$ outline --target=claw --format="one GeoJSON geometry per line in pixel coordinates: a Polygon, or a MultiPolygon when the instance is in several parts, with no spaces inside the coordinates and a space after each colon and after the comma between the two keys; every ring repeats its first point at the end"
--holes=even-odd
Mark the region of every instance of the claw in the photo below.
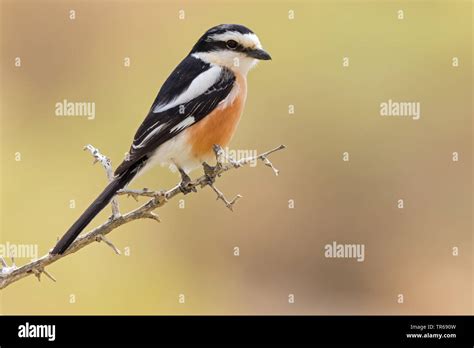
{"type": "Polygon", "coordinates": [[[197,192],[197,189],[193,186],[191,181],[187,182],[183,181],[182,180],[179,186],[179,187],[182,193],[185,195],[191,192],[197,192]]]}
{"type": "Polygon", "coordinates": [[[205,162],[203,162],[202,165],[204,170],[204,174],[206,175],[208,183],[212,185],[215,181],[216,176],[215,171],[216,171],[216,167],[211,166],[205,162]]]}
{"type": "Polygon", "coordinates": [[[182,179],[181,183],[180,183],[179,187],[182,193],[185,195],[191,192],[197,192],[197,190],[193,185],[192,181],[188,175],[180,168],[178,168],[180,172],[182,179]]]}

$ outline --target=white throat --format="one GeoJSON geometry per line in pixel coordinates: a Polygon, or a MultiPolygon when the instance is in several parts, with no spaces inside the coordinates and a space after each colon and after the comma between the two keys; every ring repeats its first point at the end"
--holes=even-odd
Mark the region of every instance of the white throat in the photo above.
{"type": "Polygon", "coordinates": [[[193,53],[192,56],[201,60],[207,63],[227,68],[231,70],[235,73],[238,73],[244,76],[246,76],[249,70],[253,68],[259,61],[242,53],[237,52],[219,51],[214,51],[212,52],[205,52],[193,53]]]}

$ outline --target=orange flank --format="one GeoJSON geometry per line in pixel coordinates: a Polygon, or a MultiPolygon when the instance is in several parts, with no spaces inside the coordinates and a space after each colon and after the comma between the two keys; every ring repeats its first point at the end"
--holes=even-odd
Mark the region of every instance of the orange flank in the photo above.
{"type": "Polygon", "coordinates": [[[187,130],[187,141],[191,146],[193,155],[201,160],[208,158],[213,156],[213,145],[216,144],[225,147],[231,140],[234,134],[240,119],[246,99],[246,79],[236,72],[236,78],[235,85],[229,96],[232,100],[225,101],[212,112],[187,130]]]}

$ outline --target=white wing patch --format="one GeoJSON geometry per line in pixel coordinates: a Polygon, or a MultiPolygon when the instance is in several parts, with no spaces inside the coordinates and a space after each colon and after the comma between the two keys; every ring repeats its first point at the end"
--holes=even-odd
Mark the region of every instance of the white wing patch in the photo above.
{"type": "Polygon", "coordinates": [[[188,117],[179,123],[171,129],[171,132],[178,131],[193,124],[195,122],[195,118],[192,116],[190,116],[188,117]]]}
{"type": "Polygon", "coordinates": [[[148,134],[138,145],[132,145],[132,148],[136,149],[138,148],[142,148],[147,142],[150,138],[156,134],[163,128],[168,124],[166,123],[163,124],[159,126],[148,134]]]}
{"type": "Polygon", "coordinates": [[[153,112],[156,113],[162,112],[174,107],[188,102],[201,95],[211,87],[219,79],[222,69],[221,67],[216,66],[212,66],[211,68],[198,75],[191,83],[187,89],[181,94],[175,98],[170,102],[166,104],[159,104],[154,107],[153,112]]]}

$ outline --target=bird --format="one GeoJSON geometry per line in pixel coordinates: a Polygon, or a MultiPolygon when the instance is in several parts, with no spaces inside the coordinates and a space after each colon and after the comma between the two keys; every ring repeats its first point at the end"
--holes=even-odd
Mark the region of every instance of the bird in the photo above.
{"type": "Polygon", "coordinates": [[[66,232],[51,251],[52,255],[63,254],[94,217],[108,205],[117,192],[125,187],[135,178],[157,164],[168,167],[181,174],[180,188],[185,194],[189,192],[190,172],[211,160],[214,155],[214,145],[227,146],[236,131],[247,98],[247,73],[261,60],[271,60],[270,54],[264,50],[257,35],[247,27],[239,24],[221,24],[208,29],[198,40],[187,55],[177,66],[165,81],[152,104],[146,117],[136,132],[129,150],[121,164],[116,168],[113,178],[101,193],[66,232]]]}

